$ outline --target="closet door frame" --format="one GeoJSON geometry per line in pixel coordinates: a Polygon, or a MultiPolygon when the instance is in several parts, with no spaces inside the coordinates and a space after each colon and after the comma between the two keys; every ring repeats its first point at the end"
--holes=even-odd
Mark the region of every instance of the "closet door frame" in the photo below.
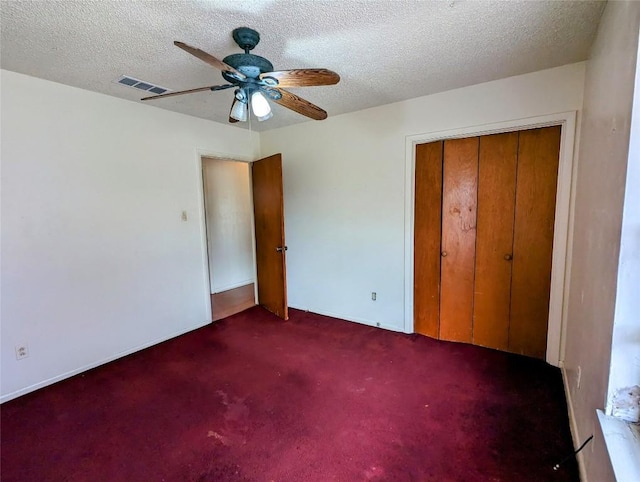
{"type": "Polygon", "coordinates": [[[564,335],[566,328],[567,295],[569,279],[567,271],[570,264],[570,254],[569,249],[573,224],[572,212],[574,203],[572,189],[573,179],[575,175],[573,157],[577,111],[569,111],[549,115],[512,120],[496,123],[411,135],[406,137],[405,152],[405,246],[404,333],[414,333],[414,221],[416,145],[435,141],[478,136],[560,125],[561,133],[554,228],[553,251],[547,342],[546,361],[555,366],[559,366],[564,357],[564,335]]]}

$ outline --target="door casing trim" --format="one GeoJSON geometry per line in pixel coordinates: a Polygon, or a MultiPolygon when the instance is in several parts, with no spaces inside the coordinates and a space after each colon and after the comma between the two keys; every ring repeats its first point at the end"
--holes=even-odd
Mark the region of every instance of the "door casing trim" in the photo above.
{"type": "Polygon", "coordinates": [[[547,340],[546,361],[555,366],[559,366],[564,357],[564,345],[569,285],[569,270],[571,258],[570,242],[572,237],[574,196],[572,182],[575,176],[574,149],[576,133],[577,111],[568,111],[548,115],[517,119],[495,123],[463,127],[449,130],[430,132],[405,136],[405,202],[404,239],[405,243],[404,258],[405,262],[404,277],[404,333],[414,333],[414,243],[415,157],[416,145],[441,140],[478,136],[558,125],[562,127],[556,195],[550,298],[547,340]]]}

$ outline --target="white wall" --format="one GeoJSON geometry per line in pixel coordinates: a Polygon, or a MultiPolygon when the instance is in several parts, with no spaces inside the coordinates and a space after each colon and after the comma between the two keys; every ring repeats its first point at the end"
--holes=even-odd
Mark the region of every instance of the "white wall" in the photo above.
{"type": "Polygon", "coordinates": [[[243,130],[2,70],[1,110],[2,208],[1,327],[2,401],[55,380],[210,322],[203,214],[202,185],[198,150],[252,158],[258,147],[243,130]],[[16,361],[14,345],[27,342],[30,357],[16,361]],[[186,223],[180,219],[183,209],[189,214],[186,223]]]}
{"type": "Polygon", "coordinates": [[[584,69],[583,62],[562,67],[473,86],[344,115],[265,132],[261,136],[262,156],[282,151],[284,185],[286,234],[288,247],[287,268],[289,305],[368,324],[377,324],[400,331],[404,325],[404,260],[405,140],[408,136],[581,109],[584,69]],[[377,292],[377,301],[371,301],[371,291],[377,292]]]}
{"type": "Polygon", "coordinates": [[[208,244],[210,282],[212,294],[254,283],[254,274],[252,200],[250,189],[249,164],[244,162],[237,162],[203,158],[208,244]]]}
{"type": "Polygon", "coordinates": [[[640,385],[640,208],[640,70],[636,61],[636,69],[633,106],[622,224],[616,300],[614,320],[611,367],[609,381],[607,412],[611,415],[612,401],[618,391],[636,385],[640,385]]]}
{"type": "MultiPolygon", "coordinates": [[[[571,254],[570,290],[567,317],[565,366],[578,443],[594,433],[595,439],[581,454],[588,480],[595,482],[615,481],[598,422],[595,410],[604,408],[609,372],[618,264],[620,253],[621,223],[627,165],[640,14],[640,2],[616,2],[607,3],[587,64],[584,93],[584,103],[575,188],[575,208],[571,254]],[[580,389],[577,382],[579,368],[581,372],[580,389]]],[[[635,298],[639,298],[636,285],[635,298]]]]}

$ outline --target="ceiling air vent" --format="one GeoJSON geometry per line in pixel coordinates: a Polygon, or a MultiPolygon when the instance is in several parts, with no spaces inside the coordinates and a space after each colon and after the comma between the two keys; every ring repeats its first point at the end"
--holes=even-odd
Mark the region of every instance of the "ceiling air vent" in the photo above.
{"type": "Polygon", "coordinates": [[[169,89],[155,85],[151,83],[123,75],[114,81],[117,83],[127,86],[155,94],[161,94],[171,91],[169,89]]]}

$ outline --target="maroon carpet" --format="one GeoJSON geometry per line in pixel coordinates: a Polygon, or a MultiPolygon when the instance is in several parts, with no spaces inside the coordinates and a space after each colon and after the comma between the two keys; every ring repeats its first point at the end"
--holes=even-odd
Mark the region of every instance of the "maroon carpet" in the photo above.
{"type": "Polygon", "coordinates": [[[477,347],[400,334],[293,310],[289,322],[282,322],[258,307],[2,405],[1,474],[3,481],[360,481],[578,481],[577,468],[573,458],[556,472],[551,467],[572,451],[560,372],[542,362],[477,347]]]}

